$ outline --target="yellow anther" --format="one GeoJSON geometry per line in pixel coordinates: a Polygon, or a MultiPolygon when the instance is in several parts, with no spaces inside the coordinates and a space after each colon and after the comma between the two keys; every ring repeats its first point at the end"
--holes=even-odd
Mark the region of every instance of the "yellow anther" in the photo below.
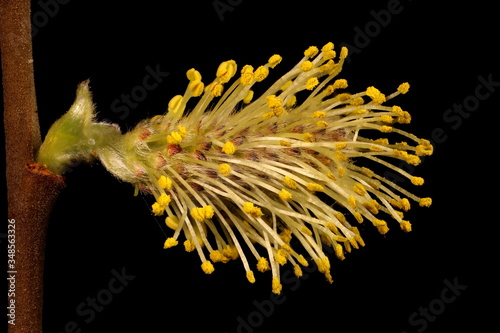
{"type": "Polygon", "coordinates": [[[282,289],[282,286],[280,282],[279,278],[275,277],[273,277],[272,282],[272,292],[275,294],[280,294],[282,289]]]}
{"type": "Polygon", "coordinates": [[[280,107],[282,107],[281,106],[283,102],[282,100],[274,95],[270,95],[266,97],[267,101],[267,104],[269,108],[274,109],[280,107]]]}
{"type": "Polygon", "coordinates": [[[349,236],[351,237],[347,237],[347,239],[348,243],[346,244],[350,244],[353,248],[358,249],[359,249],[359,244],[357,242],[356,237],[349,236]]]}
{"type": "Polygon", "coordinates": [[[290,141],[280,140],[280,146],[287,147],[291,147],[292,145],[292,143],[290,141]]]}
{"type": "Polygon", "coordinates": [[[344,177],[347,171],[348,170],[344,167],[339,167],[338,170],[338,177],[340,178],[344,177]]]}
{"type": "Polygon", "coordinates": [[[329,42],[323,46],[321,50],[323,52],[330,51],[334,49],[334,44],[331,42],[329,42]]]}
{"type": "Polygon", "coordinates": [[[307,90],[311,90],[315,88],[319,83],[319,80],[315,77],[311,77],[313,78],[309,78],[306,82],[306,88],[307,90]]]}
{"type": "Polygon", "coordinates": [[[231,142],[229,141],[225,143],[222,148],[222,152],[228,155],[233,155],[235,153],[236,149],[235,145],[231,142]]]}
{"type": "Polygon", "coordinates": [[[254,94],[255,93],[251,90],[249,90],[246,95],[244,99],[243,98],[243,102],[246,104],[248,104],[252,101],[254,94]]]}
{"type": "Polygon", "coordinates": [[[170,204],[171,200],[171,196],[164,193],[163,193],[158,197],[157,202],[161,207],[166,207],[170,204]]]}
{"type": "Polygon", "coordinates": [[[244,65],[241,71],[241,74],[253,74],[254,69],[253,66],[249,65],[245,65],[245,67],[244,65]]]}
{"type": "Polygon", "coordinates": [[[365,246],[365,242],[364,241],[361,237],[359,230],[357,227],[351,227],[351,232],[352,230],[355,234],[355,237],[354,237],[357,243],[362,246],[365,246]]]}
{"type": "Polygon", "coordinates": [[[213,273],[214,269],[213,265],[210,261],[206,260],[208,261],[203,262],[201,266],[202,269],[204,273],[209,274],[213,273]]]}
{"type": "Polygon", "coordinates": [[[340,244],[336,244],[334,248],[335,254],[340,260],[344,260],[345,258],[343,248],[340,244]]]}
{"type": "Polygon", "coordinates": [[[391,116],[387,115],[382,115],[380,118],[381,121],[385,123],[389,123],[390,124],[394,122],[393,118],[391,116]]]}
{"type": "Polygon", "coordinates": [[[380,131],[384,133],[391,133],[393,131],[393,127],[384,125],[382,127],[381,125],[380,131]]]}
{"type": "Polygon", "coordinates": [[[348,49],[346,47],[342,47],[341,50],[339,58],[342,60],[346,58],[348,55],[348,49]]]}
{"type": "Polygon", "coordinates": [[[164,249],[166,249],[176,246],[178,243],[178,241],[172,237],[169,238],[168,237],[164,243],[164,249]]]}
{"type": "Polygon", "coordinates": [[[410,210],[411,206],[409,200],[406,198],[402,198],[404,199],[401,199],[399,203],[400,205],[400,209],[405,210],[403,211],[407,211],[410,210]]]}
{"type": "Polygon", "coordinates": [[[250,85],[253,81],[254,77],[253,70],[254,70],[252,66],[250,65],[245,65],[242,70],[241,72],[240,83],[243,85],[250,85]]]}
{"type": "Polygon", "coordinates": [[[407,159],[409,154],[408,153],[408,152],[402,150],[394,149],[393,152],[394,155],[398,157],[402,158],[406,160],[407,159]]]}
{"type": "Polygon", "coordinates": [[[398,123],[407,124],[411,122],[411,116],[409,112],[405,111],[403,111],[402,115],[397,118],[398,123]]]}
{"type": "Polygon", "coordinates": [[[325,118],[326,116],[326,112],[320,111],[315,111],[312,115],[313,118],[325,118]]]}
{"type": "Polygon", "coordinates": [[[378,89],[372,86],[369,86],[366,91],[366,95],[370,97],[372,100],[374,104],[381,104],[386,101],[386,99],[385,95],[381,93],[378,89]]]}
{"type": "Polygon", "coordinates": [[[306,187],[307,187],[308,190],[312,192],[323,191],[324,189],[325,188],[321,185],[316,183],[310,182],[312,183],[308,183],[306,187]]]}
{"type": "Polygon", "coordinates": [[[167,135],[167,142],[170,144],[178,144],[182,142],[183,138],[183,137],[180,132],[174,131],[167,135]]]}
{"type": "Polygon", "coordinates": [[[332,222],[327,222],[325,226],[331,231],[337,234],[339,231],[336,225],[332,222]]]}
{"type": "Polygon", "coordinates": [[[242,210],[249,215],[255,218],[258,218],[264,215],[261,210],[261,208],[254,206],[254,204],[250,202],[245,202],[242,207],[242,210]]]}
{"type": "Polygon", "coordinates": [[[202,77],[199,71],[198,71],[193,68],[191,68],[191,69],[187,71],[186,75],[189,80],[192,81],[199,81],[203,78],[202,77]]]}
{"type": "Polygon", "coordinates": [[[337,66],[334,61],[330,59],[327,62],[320,66],[320,68],[319,68],[321,72],[325,72],[329,73],[333,71],[336,67],[337,66]]]}
{"type": "Polygon", "coordinates": [[[361,97],[357,97],[352,99],[351,99],[349,104],[352,105],[356,106],[363,105],[364,103],[364,99],[361,97]]]}
{"type": "Polygon", "coordinates": [[[309,133],[303,133],[302,138],[303,136],[303,141],[306,142],[307,142],[311,143],[315,141],[315,138],[313,134],[309,133]]]}
{"type": "Polygon", "coordinates": [[[338,242],[345,242],[349,240],[346,237],[337,235],[338,234],[333,234],[332,236],[333,240],[337,241],[338,242]]]}
{"type": "Polygon", "coordinates": [[[195,245],[193,241],[191,240],[187,240],[183,242],[186,253],[187,252],[191,252],[195,250],[195,245]]]}
{"type": "Polygon", "coordinates": [[[220,97],[222,94],[223,90],[223,86],[221,83],[217,82],[214,82],[207,86],[207,88],[214,97],[220,97]]]}
{"type": "Polygon", "coordinates": [[[177,217],[175,216],[170,216],[166,218],[165,221],[166,226],[173,230],[175,230],[178,228],[179,222],[177,217]]]}
{"type": "Polygon", "coordinates": [[[158,180],[158,184],[161,189],[163,189],[170,190],[172,186],[172,180],[169,178],[162,175],[158,180]]]}
{"type": "Polygon", "coordinates": [[[293,253],[293,251],[292,247],[288,244],[290,241],[292,236],[291,237],[291,232],[289,229],[285,229],[289,231],[285,233],[285,232],[280,233],[280,236],[287,244],[284,244],[281,249],[287,253],[288,254],[293,253]],[[286,238],[286,242],[285,240],[286,238]]]}
{"type": "Polygon", "coordinates": [[[193,217],[197,222],[202,222],[206,219],[208,219],[212,218],[214,214],[214,210],[212,206],[206,206],[202,207],[196,207],[192,208],[190,212],[192,218],[193,217]]]}
{"type": "Polygon", "coordinates": [[[411,223],[408,221],[404,220],[400,222],[400,226],[402,230],[406,232],[410,232],[412,229],[411,223]]]}
{"type": "Polygon", "coordinates": [[[405,82],[400,85],[399,86],[397,89],[401,94],[406,94],[409,90],[410,86],[408,82],[405,82]]]}
{"type": "MultiPolygon", "coordinates": [[[[281,239],[286,243],[289,244],[292,238],[292,231],[289,229],[285,229],[279,234],[281,239]]],[[[291,247],[287,248],[286,248],[284,244],[283,248],[289,250],[290,253],[291,251],[291,247]]]]}
{"type": "Polygon", "coordinates": [[[303,273],[301,267],[298,265],[294,265],[294,275],[297,277],[302,277],[303,273]]]}
{"type": "Polygon", "coordinates": [[[223,176],[228,176],[232,171],[232,169],[230,165],[225,163],[221,164],[220,164],[218,168],[218,172],[223,176]]]}
{"type": "Polygon", "coordinates": [[[364,219],[363,218],[362,214],[358,212],[354,212],[353,216],[354,216],[358,223],[362,223],[364,219]]]}
{"type": "Polygon", "coordinates": [[[222,261],[224,263],[228,262],[230,260],[236,260],[239,256],[239,254],[235,246],[227,245],[222,251],[223,258],[222,261]]]}
{"type": "Polygon", "coordinates": [[[424,139],[420,139],[419,141],[419,145],[428,146],[432,146],[431,142],[428,140],[424,139]]]}
{"type": "Polygon", "coordinates": [[[386,222],[383,220],[378,219],[374,219],[372,223],[374,223],[373,224],[381,234],[386,234],[389,230],[389,229],[386,222]]]}
{"type": "Polygon", "coordinates": [[[269,72],[268,68],[264,67],[265,66],[261,66],[257,68],[254,74],[254,77],[257,82],[261,82],[262,81],[268,76],[269,72]]]}
{"type": "Polygon", "coordinates": [[[401,107],[400,107],[396,105],[394,105],[393,107],[392,105],[391,111],[395,113],[399,116],[402,116],[404,112],[401,107]]]}
{"type": "Polygon", "coordinates": [[[262,116],[263,119],[269,119],[275,116],[275,112],[273,111],[268,111],[270,112],[265,112],[262,116]]]}
{"type": "Polygon", "coordinates": [[[367,201],[363,203],[363,206],[368,209],[371,213],[376,215],[377,214],[379,213],[380,205],[377,201],[373,199],[374,200],[367,201]]]}
{"type": "MultiPolygon", "coordinates": [[[[334,144],[334,148],[337,150],[341,150],[346,148],[347,147],[347,143],[345,142],[337,142],[334,144]]],[[[341,158],[343,158],[342,156],[341,158]]]]}
{"type": "Polygon", "coordinates": [[[355,110],[350,113],[352,114],[365,114],[369,112],[367,109],[360,109],[362,108],[355,110]]]}
{"type": "Polygon", "coordinates": [[[151,207],[152,209],[152,213],[156,216],[158,216],[163,215],[165,208],[165,206],[161,206],[158,202],[154,202],[151,207]]]}
{"type": "Polygon", "coordinates": [[[203,82],[199,80],[194,80],[189,83],[188,87],[191,91],[193,96],[196,97],[200,96],[204,91],[204,87],[205,89],[203,82]]]}
{"type": "Polygon", "coordinates": [[[305,226],[303,226],[300,230],[303,234],[308,236],[312,236],[313,234],[311,230],[305,226]]]}
{"type": "Polygon", "coordinates": [[[258,271],[263,272],[270,270],[270,266],[268,261],[267,258],[261,257],[258,259],[257,266],[258,271]]]}
{"type": "Polygon", "coordinates": [[[251,283],[255,283],[255,277],[253,271],[247,271],[246,274],[246,276],[249,282],[251,283]]]}
{"type": "Polygon", "coordinates": [[[279,117],[283,116],[284,115],[288,113],[286,111],[285,108],[282,107],[278,107],[273,110],[274,116],[279,117]]]}
{"type": "Polygon", "coordinates": [[[329,272],[331,266],[330,265],[329,259],[327,257],[323,257],[316,260],[316,262],[318,269],[319,272],[324,273],[324,274],[329,272]]]}
{"type": "Polygon", "coordinates": [[[304,61],[300,66],[300,69],[305,72],[310,71],[314,66],[312,62],[308,60],[304,61]]]}
{"type": "Polygon", "coordinates": [[[190,213],[193,218],[198,221],[201,222],[205,219],[204,215],[203,208],[199,207],[195,207],[194,209],[193,207],[190,213]]]}
{"type": "Polygon", "coordinates": [[[333,84],[333,88],[336,89],[344,89],[348,87],[348,85],[347,80],[343,79],[337,79],[333,84]]]}
{"type": "Polygon", "coordinates": [[[253,81],[254,78],[253,73],[245,73],[241,75],[240,79],[240,83],[245,86],[248,85],[250,85],[253,81]]]}
{"type": "Polygon", "coordinates": [[[347,222],[347,220],[344,214],[340,212],[337,212],[335,215],[335,216],[340,222],[345,223],[347,222]]]}
{"type": "Polygon", "coordinates": [[[304,56],[308,58],[311,58],[316,56],[319,52],[318,48],[315,46],[310,46],[309,48],[304,51],[304,56]]]}
{"type": "Polygon", "coordinates": [[[322,92],[322,93],[325,97],[330,95],[334,93],[335,91],[334,85],[332,84],[328,85],[322,92]]]}
{"type": "Polygon", "coordinates": [[[341,93],[343,94],[338,94],[336,97],[339,101],[344,102],[350,101],[352,97],[352,94],[348,93],[341,93]]]}
{"type": "Polygon", "coordinates": [[[223,256],[221,252],[222,251],[217,250],[213,250],[210,254],[210,259],[214,262],[221,262],[223,260],[223,256]]]}
{"type": "Polygon", "coordinates": [[[279,89],[282,91],[284,91],[290,87],[293,83],[293,81],[291,80],[287,82],[279,89]]]}
{"type": "Polygon", "coordinates": [[[290,95],[286,101],[285,106],[288,107],[292,107],[296,104],[297,100],[296,96],[294,95],[291,96],[290,95]]]}
{"type": "Polygon", "coordinates": [[[356,183],[353,188],[354,192],[358,194],[359,195],[365,195],[367,192],[363,185],[360,183],[356,183]]]}
{"type": "Polygon", "coordinates": [[[169,101],[168,106],[168,111],[174,113],[176,113],[179,109],[182,103],[183,97],[182,95],[176,95],[169,101]]]}
{"type": "Polygon", "coordinates": [[[340,161],[347,161],[348,159],[348,157],[346,155],[339,151],[335,151],[334,156],[334,158],[340,161]]]}
{"type": "Polygon", "coordinates": [[[382,147],[373,145],[374,146],[370,146],[370,151],[377,152],[381,152],[385,150],[382,147]]]}
{"type": "Polygon", "coordinates": [[[413,165],[415,166],[420,164],[421,163],[421,159],[417,156],[416,155],[408,154],[405,160],[408,164],[413,165]]]}
{"type": "Polygon", "coordinates": [[[411,177],[411,183],[415,185],[419,186],[424,184],[424,179],[421,177],[411,177]]]}
{"type": "Polygon", "coordinates": [[[291,142],[283,140],[280,140],[279,143],[280,145],[285,147],[289,147],[291,146],[291,142]]]}
{"type": "Polygon", "coordinates": [[[351,208],[356,208],[357,204],[356,199],[352,194],[351,196],[349,196],[347,200],[348,200],[348,204],[349,204],[351,208]]]}
{"type": "Polygon", "coordinates": [[[213,216],[215,212],[212,206],[208,205],[203,207],[204,211],[205,218],[207,219],[211,219],[213,216]]]}
{"type": "Polygon", "coordinates": [[[319,121],[315,124],[320,128],[324,128],[328,127],[328,123],[325,121],[319,121]]]}
{"type": "Polygon", "coordinates": [[[234,60],[230,60],[224,62],[220,64],[217,70],[216,75],[219,79],[220,84],[221,83],[225,83],[229,81],[235,74],[237,70],[237,66],[235,61],[234,60]]]}
{"type": "Polygon", "coordinates": [[[276,261],[277,262],[281,265],[283,266],[284,265],[287,263],[287,253],[281,249],[277,251],[274,257],[276,261]]]}
{"type": "Polygon", "coordinates": [[[297,260],[302,266],[307,267],[309,266],[309,262],[302,256],[304,255],[300,255],[296,258],[297,260]]]}
{"type": "Polygon", "coordinates": [[[422,207],[427,207],[431,206],[432,203],[432,199],[428,197],[420,199],[419,204],[422,207]]]}
{"type": "Polygon", "coordinates": [[[178,125],[177,127],[178,131],[178,132],[184,140],[185,137],[186,139],[187,134],[187,130],[185,126],[178,125]]]}
{"type": "Polygon", "coordinates": [[[291,178],[287,176],[285,176],[283,182],[288,188],[292,189],[296,189],[297,187],[297,182],[291,178]]]}
{"type": "Polygon", "coordinates": [[[389,140],[386,138],[380,138],[375,140],[372,142],[378,145],[387,145],[389,144],[389,140]]]}
{"type": "Polygon", "coordinates": [[[427,156],[432,155],[433,151],[433,147],[430,143],[428,144],[421,144],[416,146],[416,155],[419,156],[427,156]]]}
{"type": "Polygon", "coordinates": [[[276,54],[275,54],[269,58],[268,63],[271,68],[273,68],[277,65],[282,61],[282,57],[280,55],[276,54]]]}
{"type": "Polygon", "coordinates": [[[334,50],[326,50],[328,51],[323,51],[323,60],[327,60],[335,58],[336,54],[336,51],[334,50]]]}
{"type": "MultiPolygon", "coordinates": [[[[366,167],[362,167],[361,170],[362,168],[362,173],[366,176],[371,178],[372,176],[373,178],[374,172],[372,170],[366,167]]],[[[382,139],[377,139],[380,140],[384,140],[382,139]]]]}
{"type": "Polygon", "coordinates": [[[283,200],[287,201],[291,199],[292,199],[292,194],[288,191],[284,189],[282,189],[279,194],[279,197],[283,200]]]}

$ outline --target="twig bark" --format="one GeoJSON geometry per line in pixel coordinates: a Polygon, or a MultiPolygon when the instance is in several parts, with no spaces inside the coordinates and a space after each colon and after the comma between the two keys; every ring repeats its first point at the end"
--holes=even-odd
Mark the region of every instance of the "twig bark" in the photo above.
{"type": "Polygon", "coordinates": [[[63,178],[49,172],[35,162],[35,154],[41,143],[36,101],[32,53],[30,11],[30,0],[0,0],[0,39],[4,104],[4,117],[6,152],[6,174],[7,182],[8,218],[15,221],[15,299],[15,325],[9,325],[9,333],[42,333],[43,276],[46,230],[51,209],[59,193],[64,186],[63,178]]]}

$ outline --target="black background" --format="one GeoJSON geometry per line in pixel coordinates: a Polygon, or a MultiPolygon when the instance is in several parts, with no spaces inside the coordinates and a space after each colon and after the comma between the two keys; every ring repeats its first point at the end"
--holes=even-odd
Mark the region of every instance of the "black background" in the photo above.
{"type": "Polygon", "coordinates": [[[73,320],[82,332],[286,332],[302,327],[306,332],[451,332],[472,324],[477,332],[494,322],[492,301],[497,303],[495,267],[497,263],[494,233],[497,228],[495,136],[500,87],[470,112],[451,121],[443,118],[448,109],[471,99],[480,83],[478,76],[500,82],[497,45],[499,28],[495,20],[496,7],[490,2],[439,2],[402,0],[384,24],[377,23],[376,15],[396,1],[277,1],[221,0],[233,10],[214,9],[214,1],[126,2],[71,0],[54,6],[55,1],[33,1],[35,78],[42,133],[71,106],[77,83],[89,78],[100,118],[116,122],[126,131],[140,120],[165,111],[170,97],[185,92],[185,71],[195,66],[208,82],[221,61],[233,59],[239,64],[261,65],[275,52],[285,58],[267,80],[268,84],[295,64],[308,46],[334,42],[338,48],[344,42],[356,47],[342,73],[355,93],[373,84],[384,92],[392,92],[401,82],[410,81],[411,91],[394,102],[412,113],[413,122],[404,129],[430,140],[437,131],[443,133],[432,157],[426,158],[414,173],[425,178],[426,184],[415,192],[434,199],[432,208],[422,209],[416,205],[407,215],[414,229],[407,235],[394,226],[384,237],[368,226],[362,226],[367,247],[350,254],[344,262],[332,259],[333,286],[328,284],[320,273],[309,273],[306,279],[285,283],[283,292],[270,309],[270,274],[256,274],[257,282],[249,285],[239,261],[217,266],[210,277],[202,272],[197,254],[184,252],[181,246],[163,251],[164,234],[149,211],[150,198],[134,197],[132,187],[113,178],[99,165],[79,166],[66,176],[68,185],[56,205],[49,228],[46,261],[44,319],[44,332],[61,333],[73,320]],[[134,277],[92,320],[76,312],[78,306],[108,287],[114,269],[134,277]],[[422,307],[437,306],[448,280],[467,287],[433,319],[412,324],[408,318],[422,307]],[[149,67],[169,74],[136,105],[123,112],[121,96],[141,85],[149,67]],[[259,314],[257,304],[268,304],[264,314],[259,314]],[[359,31],[372,35],[360,40],[359,31]]]}

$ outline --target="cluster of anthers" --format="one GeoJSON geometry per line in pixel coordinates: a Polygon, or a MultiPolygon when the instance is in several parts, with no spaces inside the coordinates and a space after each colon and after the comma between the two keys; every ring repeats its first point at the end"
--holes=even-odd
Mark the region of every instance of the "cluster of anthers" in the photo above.
{"type": "Polygon", "coordinates": [[[387,106],[385,102],[408,91],[409,83],[402,83],[395,92],[387,96],[373,86],[355,94],[344,92],[348,85],[345,79],[334,79],[340,72],[348,51],[343,47],[337,55],[331,42],[319,49],[313,46],[307,49],[299,63],[256,99],[251,87],[265,79],[269,73],[283,59],[278,55],[271,56],[266,64],[256,68],[246,64],[233,83],[228,84],[239,71],[233,59],[219,65],[214,82],[204,84],[200,73],[194,69],[187,71],[188,85],[184,95],[175,96],[169,101],[167,113],[144,121],[123,136],[120,144],[98,154],[104,165],[116,176],[135,185],[136,193],[147,192],[155,196],[152,214],[165,217],[165,224],[173,233],[165,241],[164,248],[170,248],[182,241],[186,251],[196,251],[201,259],[201,267],[206,274],[214,272],[214,263],[240,259],[250,282],[255,282],[254,269],[272,272],[272,292],[279,294],[282,288],[280,280],[280,267],[290,262],[297,277],[302,275],[301,266],[308,266],[312,260],[331,283],[330,263],[324,249],[329,246],[340,260],[346,253],[365,245],[358,228],[350,223],[370,223],[382,234],[387,233],[391,223],[408,232],[412,226],[402,215],[410,209],[410,200],[427,207],[431,204],[431,198],[420,198],[373,171],[357,164],[365,159],[408,178],[413,185],[422,185],[424,180],[408,173],[390,162],[401,160],[413,165],[420,164],[420,156],[430,155],[433,149],[430,142],[396,128],[396,124],[410,123],[410,114],[397,105],[387,106]],[[371,139],[363,136],[368,131],[402,137],[409,142],[390,142],[388,138],[371,139]],[[198,103],[186,113],[188,101],[199,97],[198,103]],[[395,221],[388,223],[383,218],[383,214],[395,221]]]}

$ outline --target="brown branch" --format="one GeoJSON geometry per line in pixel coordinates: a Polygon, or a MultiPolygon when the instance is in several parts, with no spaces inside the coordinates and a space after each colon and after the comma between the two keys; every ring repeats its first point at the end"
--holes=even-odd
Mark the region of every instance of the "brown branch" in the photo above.
{"type": "Polygon", "coordinates": [[[15,299],[15,325],[9,325],[9,333],[42,333],[43,275],[46,230],[51,209],[60,191],[65,186],[62,177],[52,174],[34,162],[36,152],[40,145],[40,134],[36,102],[32,53],[30,11],[30,0],[0,0],[0,39],[4,104],[4,117],[6,152],[6,167],[8,211],[8,218],[15,221],[15,267],[10,268],[15,271],[15,297],[8,300],[15,299]]]}

